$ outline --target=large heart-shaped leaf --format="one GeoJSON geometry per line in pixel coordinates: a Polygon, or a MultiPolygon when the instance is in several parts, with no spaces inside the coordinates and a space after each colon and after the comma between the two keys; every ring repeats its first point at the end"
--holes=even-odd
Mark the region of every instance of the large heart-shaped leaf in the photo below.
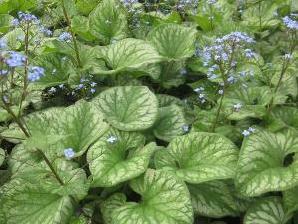
{"type": "Polygon", "coordinates": [[[89,19],[89,24],[92,34],[102,41],[107,44],[113,39],[121,39],[126,37],[127,33],[127,21],[126,14],[121,4],[116,0],[102,0],[99,4],[94,11],[90,14],[89,19]]]}
{"type": "Polygon", "coordinates": [[[19,174],[6,184],[0,188],[0,222],[10,224],[18,223],[23,224],[38,224],[42,223],[49,224],[67,224],[70,218],[73,213],[78,200],[81,200],[87,193],[88,189],[86,183],[86,176],[83,170],[74,170],[66,172],[59,172],[60,176],[64,182],[64,185],[60,185],[58,181],[54,179],[52,174],[44,170],[33,169],[28,172],[24,172],[19,174]],[[43,181],[35,181],[38,179],[43,181]]]}
{"type": "Polygon", "coordinates": [[[142,130],[150,128],[154,123],[157,117],[158,109],[158,101],[154,94],[147,87],[143,86],[124,86],[122,87],[116,87],[110,88],[99,95],[99,97],[95,98],[94,101],[100,108],[104,114],[107,121],[113,126],[118,129],[127,131],[131,131],[142,130]]]}
{"type": "Polygon", "coordinates": [[[155,159],[155,164],[158,169],[164,169],[175,173],[178,177],[187,182],[195,184],[218,179],[226,179],[234,177],[236,164],[238,157],[238,149],[230,140],[218,134],[214,134],[202,132],[195,132],[187,135],[177,137],[171,142],[166,150],[157,151],[155,159]]]}
{"type": "Polygon", "coordinates": [[[137,223],[148,224],[188,224],[193,223],[193,214],[191,204],[190,196],[186,186],[182,181],[178,180],[173,176],[163,171],[157,171],[149,169],[143,176],[136,179],[131,182],[131,186],[133,190],[142,196],[142,202],[138,203],[134,202],[126,202],[125,195],[121,194],[113,196],[102,204],[101,209],[106,218],[105,223],[110,224],[133,224],[137,223]]]}
{"type": "Polygon", "coordinates": [[[183,126],[187,124],[186,123],[184,116],[183,111],[180,107],[176,105],[171,105],[173,106],[163,107],[159,109],[158,118],[153,128],[154,128],[153,132],[156,137],[165,141],[170,141],[175,137],[179,136],[185,133],[183,129],[183,126]]]}
{"type": "Polygon", "coordinates": [[[285,134],[279,133],[275,134],[265,131],[258,131],[258,133],[252,135],[244,140],[241,149],[238,162],[236,178],[235,179],[237,188],[239,189],[240,193],[246,196],[257,196],[270,191],[281,191],[286,190],[298,185],[298,162],[296,161],[286,166],[284,164],[286,156],[298,151],[298,140],[296,132],[289,131],[285,134]]]}
{"type": "Polygon", "coordinates": [[[249,117],[260,118],[266,114],[266,107],[270,102],[272,98],[270,88],[265,86],[261,87],[238,88],[232,91],[227,93],[226,97],[224,99],[223,104],[225,111],[229,119],[234,120],[241,120],[249,117]],[[242,107],[238,110],[235,110],[233,106],[239,103],[242,107]]]}
{"type": "Polygon", "coordinates": [[[190,57],[194,54],[195,49],[196,31],[194,28],[185,27],[181,25],[173,24],[165,24],[161,25],[154,29],[148,34],[147,39],[153,44],[160,54],[169,60],[178,60],[190,57]]]}
{"type": "Polygon", "coordinates": [[[134,178],[145,172],[148,166],[152,154],[155,150],[156,145],[153,143],[149,144],[144,147],[144,137],[140,134],[132,132],[120,132],[112,129],[107,135],[103,137],[88,150],[87,159],[92,176],[92,186],[109,187],[114,186],[120,183],[134,178]],[[116,138],[115,142],[110,142],[108,138],[116,138]]]}
{"type": "MultiPolygon", "coordinates": [[[[83,154],[91,144],[103,134],[107,130],[108,126],[103,120],[103,116],[100,111],[92,104],[85,101],[78,101],[75,105],[65,108],[51,108],[51,109],[31,114],[25,118],[28,128],[32,135],[36,135],[38,137],[41,135],[56,136],[61,135],[61,141],[57,141],[60,145],[55,148],[56,153],[61,154],[63,153],[63,149],[68,148],[72,148],[76,152],[76,156],[83,154]]],[[[44,140],[46,141],[50,138],[44,137],[44,140]]],[[[43,143],[39,142],[37,143],[40,145],[43,143]]],[[[48,149],[41,149],[46,151],[48,149]]]]}
{"type": "Polygon", "coordinates": [[[258,201],[249,208],[244,218],[244,224],[286,224],[289,219],[291,216],[287,214],[283,206],[281,198],[277,197],[269,197],[267,198],[263,198],[258,201]]]}
{"type": "Polygon", "coordinates": [[[154,63],[160,62],[162,58],[154,48],[148,42],[137,39],[130,38],[124,39],[119,41],[104,48],[99,50],[99,57],[105,60],[107,68],[106,70],[98,71],[99,74],[113,74],[121,72],[130,72],[143,71],[146,69],[148,69],[147,66],[154,63]]]}

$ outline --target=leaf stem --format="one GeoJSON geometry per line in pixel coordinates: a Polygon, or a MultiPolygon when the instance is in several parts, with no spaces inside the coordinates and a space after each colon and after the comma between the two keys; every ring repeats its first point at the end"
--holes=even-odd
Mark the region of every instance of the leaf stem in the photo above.
{"type": "MultiPolygon", "coordinates": [[[[5,108],[10,115],[11,113],[11,115],[17,124],[23,132],[28,139],[31,136],[29,132],[25,127],[25,126],[21,120],[20,117],[16,116],[14,112],[13,112],[9,106],[2,97],[2,99],[4,106],[4,110],[5,108]]],[[[48,158],[47,157],[42,150],[38,149],[37,150],[38,152],[46,163],[47,165],[50,169],[59,183],[62,185],[64,185],[63,181],[62,180],[58,174],[48,158]]]]}
{"type": "Polygon", "coordinates": [[[76,40],[75,35],[72,28],[71,21],[67,12],[64,2],[64,0],[61,0],[62,4],[63,13],[65,18],[68,25],[68,28],[70,33],[72,37],[72,39],[74,46],[76,56],[77,60],[78,66],[79,67],[81,68],[82,66],[79,52],[78,45],[76,40]]]}

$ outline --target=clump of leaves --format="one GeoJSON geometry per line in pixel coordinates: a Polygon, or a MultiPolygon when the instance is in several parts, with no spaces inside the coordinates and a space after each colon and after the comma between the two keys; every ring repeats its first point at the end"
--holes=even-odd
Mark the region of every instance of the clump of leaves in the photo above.
{"type": "Polygon", "coordinates": [[[297,52],[298,5],[292,0],[253,1],[193,0],[150,1],[127,0],[65,0],[43,1],[4,0],[0,5],[0,223],[15,224],[81,224],[94,223],[117,224],[182,224],[205,223],[283,224],[298,223],[298,121],[297,52]]]}

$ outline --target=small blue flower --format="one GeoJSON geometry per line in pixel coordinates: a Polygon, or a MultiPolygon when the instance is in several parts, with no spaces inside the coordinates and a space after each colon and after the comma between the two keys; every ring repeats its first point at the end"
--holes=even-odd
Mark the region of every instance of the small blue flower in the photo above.
{"type": "Polygon", "coordinates": [[[244,137],[248,137],[251,133],[247,130],[244,130],[242,133],[242,134],[244,137]]]}
{"type": "Polygon", "coordinates": [[[7,43],[5,39],[0,39],[0,50],[2,50],[6,48],[7,48],[7,43]]]}
{"type": "Polygon", "coordinates": [[[91,87],[95,87],[97,84],[98,83],[92,82],[90,85],[91,87]]]}
{"type": "Polygon", "coordinates": [[[182,126],[183,133],[184,132],[185,133],[189,132],[190,128],[189,125],[185,124],[182,126]]]}
{"type": "Polygon", "coordinates": [[[23,55],[17,52],[11,51],[9,52],[8,53],[8,57],[5,61],[5,62],[8,66],[13,68],[18,67],[19,67],[23,66],[26,60],[26,57],[23,55]]]}
{"type": "Polygon", "coordinates": [[[0,70],[0,76],[3,75],[7,75],[8,73],[8,71],[6,70],[0,70]]]}
{"type": "Polygon", "coordinates": [[[84,88],[84,84],[80,84],[78,85],[77,85],[76,89],[80,90],[80,89],[84,88]]]}
{"type": "Polygon", "coordinates": [[[66,32],[63,32],[63,34],[62,32],[58,38],[59,41],[64,42],[70,42],[72,37],[70,33],[66,32]]]}
{"type": "Polygon", "coordinates": [[[242,107],[242,104],[240,103],[235,104],[233,105],[233,109],[237,112],[239,112],[242,107]]]}
{"type": "Polygon", "coordinates": [[[52,94],[56,92],[58,90],[54,87],[51,87],[48,91],[48,93],[52,94]]]}
{"type": "Polygon", "coordinates": [[[288,29],[293,30],[298,30],[298,22],[292,19],[288,16],[287,16],[283,18],[283,22],[288,29]]]}
{"type": "Polygon", "coordinates": [[[30,67],[29,70],[28,76],[28,80],[32,82],[39,80],[43,75],[44,77],[44,68],[36,66],[32,66],[34,67],[30,67]]]}
{"type": "Polygon", "coordinates": [[[91,94],[94,94],[96,91],[96,89],[92,88],[90,90],[91,94]]]}
{"type": "Polygon", "coordinates": [[[251,127],[249,127],[248,130],[249,132],[253,133],[257,130],[255,128],[251,127]]]}
{"type": "Polygon", "coordinates": [[[118,139],[116,136],[111,135],[107,140],[107,142],[111,144],[115,143],[118,139]]]}
{"type": "Polygon", "coordinates": [[[15,27],[19,26],[20,22],[17,18],[14,18],[11,22],[11,26],[15,27]]]}
{"type": "Polygon", "coordinates": [[[75,153],[73,149],[72,148],[68,148],[64,150],[64,154],[66,158],[66,159],[71,160],[75,155],[75,153]]]}

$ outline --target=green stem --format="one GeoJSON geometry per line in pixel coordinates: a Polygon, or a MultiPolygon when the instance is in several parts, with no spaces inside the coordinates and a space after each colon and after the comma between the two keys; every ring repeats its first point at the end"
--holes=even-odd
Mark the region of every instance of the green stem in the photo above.
{"type": "Polygon", "coordinates": [[[75,35],[72,29],[71,21],[67,12],[64,2],[64,0],[61,0],[62,4],[63,13],[65,18],[68,25],[69,31],[72,37],[72,39],[74,46],[76,57],[78,65],[78,67],[80,67],[81,69],[82,65],[81,63],[80,56],[78,46],[75,36],[75,35]]]}
{"type": "MultiPolygon", "coordinates": [[[[13,112],[9,106],[4,100],[2,97],[2,99],[4,106],[4,110],[5,108],[10,115],[11,113],[11,115],[17,124],[23,132],[28,139],[31,135],[30,134],[23,124],[19,117],[16,116],[14,112],[13,112]]],[[[45,161],[47,165],[50,169],[59,183],[62,185],[64,185],[63,181],[62,180],[58,174],[48,158],[47,157],[42,150],[38,149],[37,148],[38,153],[42,156],[43,160],[45,161]]]]}

